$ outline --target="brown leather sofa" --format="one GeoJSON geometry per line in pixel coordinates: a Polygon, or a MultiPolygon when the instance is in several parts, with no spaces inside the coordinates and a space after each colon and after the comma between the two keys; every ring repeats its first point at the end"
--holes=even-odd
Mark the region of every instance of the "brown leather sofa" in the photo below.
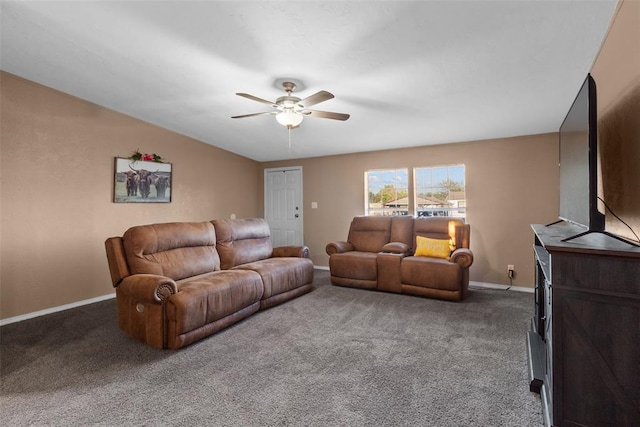
{"type": "Polygon", "coordinates": [[[331,242],[326,246],[331,276],[331,281],[334,285],[373,289],[391,292],[408,294],[454,301],[460,301],[466,297],[469,280],[469,268],[473,262],[473,254],[469,248],[470,226],[458,218],[436,217],[411,217],[359,216],[352,219],[347,241],[331,242]],[[430,256],[415,256],[417,236],[431,239],[448,240],[453,250],[447,253],[445,258],[430,256]]]}
{"type": "Polygon", "coordinates": [[[269,227],[265,219],[251,219],[217,220],[209,222],[190,222],[155,224],[131,227],[122,237],[107,238],[105,244],[112,282],[116,290],[118,325],[123,331],[153,347],[178,349],[210,335],[259,311],[296,297],[312,290],[313,264],[308,257],[308,247],[291,246],[272,248],[269,227]]]}

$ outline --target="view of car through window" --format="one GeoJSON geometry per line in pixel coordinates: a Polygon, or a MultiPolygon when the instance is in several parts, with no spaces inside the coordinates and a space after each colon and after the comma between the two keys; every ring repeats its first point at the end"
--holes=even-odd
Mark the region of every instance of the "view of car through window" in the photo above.
{"type": "Polygon", "coordinates": [[[440,216],[464,218],[466,214],[465,168],[463,164],[413,168],[410,185],[409,168],[368,170],[365,174],[365,184],[366,192],[365,215],[376,215],[391,216],[412,215],[416,217],[425,217],[440,216]]]}

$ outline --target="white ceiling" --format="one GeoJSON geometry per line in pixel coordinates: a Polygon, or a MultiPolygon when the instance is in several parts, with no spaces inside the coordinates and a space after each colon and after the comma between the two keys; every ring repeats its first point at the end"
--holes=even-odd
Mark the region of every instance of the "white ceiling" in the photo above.
{"type": "MultiPolygon", "coordinates": [[[[616,8],[616,0],[582,1],[555,0],[463,1],[132,1],[2,1],[0,66],[3,70],[258,161],[308,157],[553,132],[557,130],[596,57],[616,8]],[[290,151],[287,132],[271,115],[232,120],[231,116],[271,110],[269,106],[234,95],[243,91],[272,101],[285,93],[274,82],[287,77],[302,81],[301,99],[322,89],[333,93],[335,98],[311,108],[352,114],[348,122],[306,117],[300,128],[292,130],[290,151]]],[[[139,144],[142,151],[153,151],[153,141],[139,144]]]]}

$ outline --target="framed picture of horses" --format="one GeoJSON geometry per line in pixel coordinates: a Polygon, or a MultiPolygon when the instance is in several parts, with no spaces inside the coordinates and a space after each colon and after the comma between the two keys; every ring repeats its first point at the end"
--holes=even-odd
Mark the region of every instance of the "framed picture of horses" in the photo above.
{"type": "Polygon", "coordinates": [[[172,167],[171,163],[163,163],[151,161],[134,160],[127,158],[121,158],[115,157],[115,163],[114,196],[113,201],[116,203],[170,203],[172,194],[172,167]]]}

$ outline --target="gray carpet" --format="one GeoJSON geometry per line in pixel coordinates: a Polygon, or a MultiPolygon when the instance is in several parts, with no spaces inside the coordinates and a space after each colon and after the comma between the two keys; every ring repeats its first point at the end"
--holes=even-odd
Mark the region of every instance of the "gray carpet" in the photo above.
{"type": "Polygon", "coordinates": [[[528,392],[525,335],[533,308],[533,295],[501,290],[472,290],[468,299],[460,303],[330,286],[327,271],[316,270],[316,290],[295,300],[257,314],[217,334],[179,351],[157,351],[127,337],[116,328],[115,301],[111,300],[0,327],[1,369],[0,419],[4,425],[190,425],[239,426],[542,426],[539,396],[528,392]]]}

